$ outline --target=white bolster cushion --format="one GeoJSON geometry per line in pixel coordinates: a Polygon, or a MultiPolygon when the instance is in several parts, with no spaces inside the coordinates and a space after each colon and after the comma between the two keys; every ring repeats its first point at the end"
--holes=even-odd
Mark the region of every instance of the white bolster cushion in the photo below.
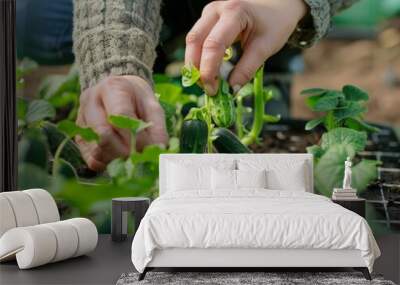
{"type": "Polygon", "coordinates": [[[11,206],[9,200],[4,197],[0,195],[0,237],[6,232],[10,229],[17,227],[15,218],[12,207],[11,206]]]}
{"type": "Polygon", "coordinates": [[[15,191],[11,192],[4,192],[0,194],[6,198],[9,202],[14,214],[17,227],[22,227],[36,225],[39,223],[38,216],[36,212],[35,207],[32,200],[29,195],[21,191],[15,191]]]}
{"type": "Polygon", "coordinates": [[[28,190],[24,190],[23,192],[29,195],[33,202],[36,210],[37,216],[38,214],[39,224],[55,222],[60,220],[58,209],[54,199],[48,191],[41,189],[30,189],[28,190]]]}
{"type": "Polygon", "coordinates": [[[54,262],[85,254],[95,249],[98,239],[97,230],[94,224],[90,220],[82,218],[73,219],[46,224],[24,227],[15,228],[8,231],[0,238],[0,261],[8,260],[12,258],[16,257],[18,265],[20,269],[26,269],[36,267],[47,263],[54,262]]]}

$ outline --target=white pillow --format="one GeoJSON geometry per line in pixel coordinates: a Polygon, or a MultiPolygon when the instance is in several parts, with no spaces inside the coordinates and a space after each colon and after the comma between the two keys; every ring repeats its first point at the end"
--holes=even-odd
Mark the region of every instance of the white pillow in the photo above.
{"type": "Polygon", "coordinates": [[[306,191],[306,179],[304,163],[297,165],[288,172],[276,169],[272,169],[267,171],[267,175],[268,187],[269,189],[278,190],[301,191],[306,191]]]}
{"type": "Polygon", "coordinates": [[[307,166],[305,161],[294,161],[290,159],[284,160],[264,161],[266,160],[258,159],[249,160],[240,159],[238,162],[238,170],[255,170],[266,169],[267,173],[267,189],[278,190],[301,191],[306,191],[307,187],[307,166]]]}
{"type": "Polygon", "coordinates": [[[167,162],[167,172],[166,185],[167,191],[203,190],[211,191],[212,187],[211,182],[211,168],[220,169],[230,169],[232,170],[236,168],[236,160],[226,160],[224,159],[213,161],[211,165],[207,164],[208,160],[184,159],[179,159],[172,161],[167,162]]]}
{"type": "Polygon", "coordinates": [[[213,167],[211,169],[211,180],[212,186],[211,186],[213,190],[223,189],[233,191],[231,190],[236,190],[236,170],[224,169],[217,169],[213,167]]]}
{"type": "Polygon", "coordinates": [[[255,171],[249,170],[235,170],[236,174],[237,188],[267,188],[267,172],[264,168],[264,170],[255,171]]]}
{"type": "Polygon", "coordinates": [[[173,191],[182,191],[198,189],[211,189],[211,184],[210,173],[211,167],[202,167],[190,165],[184,165],[170,162],[172,163],[168,163],[168,175],[167,180],[168,186],[168,190],[173,191]]]}

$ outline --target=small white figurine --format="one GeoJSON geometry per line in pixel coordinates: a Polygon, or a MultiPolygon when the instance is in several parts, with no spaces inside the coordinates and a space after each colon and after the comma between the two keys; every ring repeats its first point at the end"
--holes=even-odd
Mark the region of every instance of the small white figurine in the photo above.
{"type": "Polygon", "coordinates": [[[342,188],[345,189],[352,189],[351,184],[352,169],[351,171],[352,163],[350,157],[347,157],[347,159],[345,162],[345,166],[344,175],[343,184],[342,188]]]}

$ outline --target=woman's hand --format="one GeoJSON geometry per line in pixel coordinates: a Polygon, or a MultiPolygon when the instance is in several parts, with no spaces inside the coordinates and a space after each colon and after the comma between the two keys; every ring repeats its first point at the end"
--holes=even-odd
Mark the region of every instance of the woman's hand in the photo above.
{"type": "Polygon", "coordinates": [[[78,137],[76,140],[80,148],[82,154],[90,169],[97,171],[104,170],[107,164],[112,160],[118,157],[125,157],[129,155],[130,145],[130,131],[115,128],[108,123],[107,118],[110,115],[123,115],[140,119],[147,122],[152,122],[152,126],[140,132],[137,137],[136,145],[139,151],[145,146],[149,144],[167,144],[168,138],[165,125],[164,113],[151,88],[148,83],[141,78],[136,76],[111,76],[103,80],[93,87],[87,89],[81,94],[80,101],[80,108],[78,113],[77,124],[83,127],[90,127],[94,129],[100,137],[99,143],[87,143],[78,137]]]}
{"type": "Polygon", "coordinates": [[[186,49],[185,60],[186,64],[191,63],[200,69],[201,78],[208,95],[215,95],[218,86],[217,81],[219,69],[225,50],[237,40],[241,42],[243,50],[243,55],[231,74],[229,82],[236,91],[252,78],[257,69],[263,64],[266,59],[281,49],[287,41],[299,22],[306,15],[307,7],[303,0],[230,0],[226,1],[213,1],[205,7],[201,17],[193,27],[186,37],[186,49]]]}

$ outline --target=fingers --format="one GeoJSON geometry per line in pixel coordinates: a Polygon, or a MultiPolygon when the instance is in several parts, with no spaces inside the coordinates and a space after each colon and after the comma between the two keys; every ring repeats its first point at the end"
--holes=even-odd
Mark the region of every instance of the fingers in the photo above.
{"type": "Polygon", "coordinates": [[[94,96],[97,94],[90,94],[86,100],[80,112],[79,122],[85,126],[93,128],[100,138],[98,144],[83,142],[79,137],[77,141],[80,146],[82,154],[90,169],[97,171],[105,170],[104,169],[107,163],[117,157],[126,156],[129,151],[129,147],[122,143],[122,141],[114,130],[108,123],[106,114],[99,96],[94,96]]]}
{"type": "Polygon", "coordinates": [[[234,11],[232,12],[223,14],[218,21],[205,40],[203,46],[202,50],[200,67],[201,79],[208,95],[213,95],[217,92],[218,86],[218,79],[219,71],[226,49],[234,42],[245,26],[243,22],[244,17],[240,17],[241,13],[234,11]]]}
{"type": "Polygon", "coordinates": [[[269,57],[274,53],[271,46],[271,40],[258,38],[250,42],[245,48],[243,54],[235,67],[232,72],[229,79],[229,84],[237,89],[245,84],[251,80],[257,70],[265,61],[269,57]]]}
{"type": "MultiPolygon", "coordinates": [[[[100,90],[103,103],[106,114],[106,117],[113,115],[122,115],[134,118],[136,118],[134,102],[130,93],[132,92],[133,86],[126,79],[119,77],[110,77],[103,82],[104,87],[100,90]]],[[[113,127],[114,131],[120,136],[123,143],[129,148],[130,144],[131,135],[129,130],[125,129],[121,129],[113,127]]]]}
{"type": "Polygon", "coordinates": [[[202,47],[203,43],[205,39],[215,24],[218,20],[218,15],[215,8],[213,8],[218,2],[212,2],[204,9],[201,17],[195,24],[187,35],[186,38],[185,61],[185,65],[191,63],[199,69],[202,47]]]}

